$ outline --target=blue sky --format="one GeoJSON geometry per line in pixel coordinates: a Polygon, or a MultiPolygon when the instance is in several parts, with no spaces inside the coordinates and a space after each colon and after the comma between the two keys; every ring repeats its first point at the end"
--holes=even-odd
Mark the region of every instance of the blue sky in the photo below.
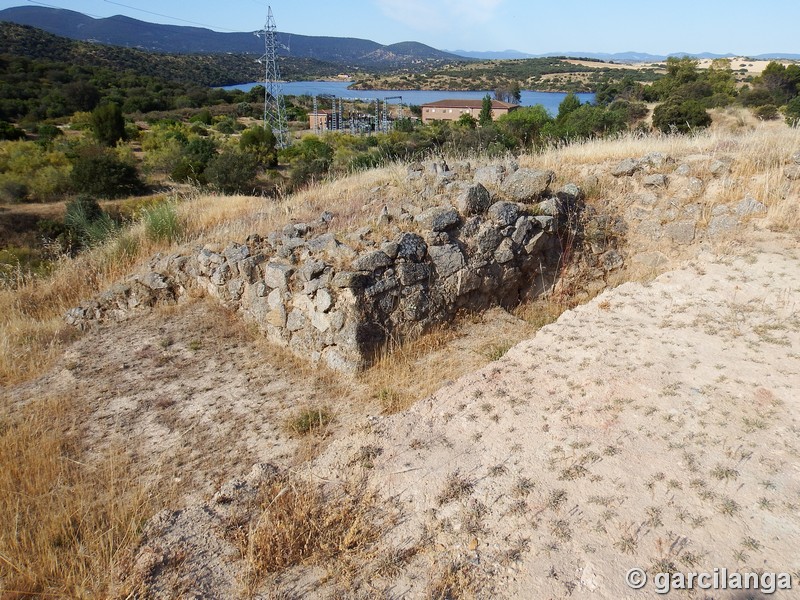
{"type": "MultiPolygon", "coordinates": [[[[410,40],[419,41],[441,49],[482,50],[513,49],[534,54],[558,51],[615,52],[631,50],[659,54],[674,52],[711,52],[755,55],[770,52],[800,53],[800,0],[763,0],[759,2],[732,0],[663,0],[659,2],[610,0],[574,0],[570,2],[527,0],[367,0],[359,2],[320,0],[270,0],[279,30],[298,34],[360,37],[386,44],[410,40]]],[[[0,7],[45,5],[73,10],[98,17],[124,14],[141,20],[175,24],[198,24],[215,30],[252,31],[264,25],[267,3],[254,0],[103,0],[45,0],[38,2],[19,0],[0,0],[0,7]]]]}

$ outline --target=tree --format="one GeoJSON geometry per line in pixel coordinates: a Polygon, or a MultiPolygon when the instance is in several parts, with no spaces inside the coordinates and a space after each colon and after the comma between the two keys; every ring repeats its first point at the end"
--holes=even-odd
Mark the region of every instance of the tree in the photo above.
{"type": "Polygon", "coordinates": [[[491,124],[493,119],[492,114],[492,98],[487,93],[482,100],[482,107],[480,112],[478,121],[482,127],[491,124]]]}
{"type": "Polygon", "coordinates": [[[787,103],[785,114],[786,123],[794,127],[800,126],[800,96],[797,96],[787,103]]]}
{"type": "Polygon", "coordinates": [[[659,105],[655,108],[653,116],[653,125],[665,133],[676,131],[682,133],[688,133],[697,128],[704,128],[711,124],[711,118],[701,103],[696,100],[677,101],[673,100],[659,105]]]}
{"type": "Polygon", "coordinates": [[[277,156],[276,145],[277,141],[271,127],[254,126],[242,133],[239,142],[240,149],[255,156],[259,164],[265,167],[272,168],[277,167],[277,156]]]}
{"type": "Polygon", "coordinates": [[[90,124],[94,137],[102,144],[108,146],[114,146],[116,142],[125,138],[125,121],[119,105],[113,103],[109,103],[98,106],[91,114],[90,124]]]}
{"type": "Polygon", "coordinates": [[[475,129],[478,123],[477,119],[469,113],[463,113],[456,122],[458,126],[465,127],[472,129],[475,129]]]}
{"type": "Polygon", "coordinates": [[[581,103],[577,96],[573,92],[569,92],[559,105],[559,110],[557,118],[557,121],[563,121],[567,115],[580,107],[581,103]]]}

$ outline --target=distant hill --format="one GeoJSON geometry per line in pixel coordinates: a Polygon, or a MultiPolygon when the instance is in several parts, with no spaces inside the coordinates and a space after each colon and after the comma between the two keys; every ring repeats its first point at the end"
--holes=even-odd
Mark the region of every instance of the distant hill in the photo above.
{"type": "MultiPolygon", "coordinates": [[[[93,67],[106,67],[120,73],[127,72],[156,77],[183,84],[213,87],[256,81],[263,77],[263,68],[250,55],[236,54],[166,54],[75,40],[61,37],[33,27],[0,21],[0,54],[24,57],[29,59],[66,61],[74,65],[93,67]]],[[[281,74],[288,79],[302,79],[334,76],[340,71],[339,66],[306,58],[280,57],[281,74]]]]}
{"type": "MultiPolygon", "coordinates": [[[[34,6],[24,6],[0,10],[0,20],[36,27],[62,37],[105,44],[173,54],[207,54],[228,53],[262,55],[265,43],[252,32],[223,33],[197,27],[154,24],[119,15],[107,18],[96,19],[74,11],[34,6]]],[[[341,69],[387,70],[402,68],[422,68],[466,59],[416,42],[406,42],[385,46],[368,39],[309,36],[278,32],[279,55],[305,59],[312,59],[340,65],[341,69]]]]}
{"type": "MultiPolygon", "coordinates": [[[[488,52],[456,50],[452,53],[465,57],[486,60],[540,58],[553,57],[588,58],[610,62],[622,63],[655,62],[663,62],[669,57],[689,56],[699,59],[734,58],[736,54],[695,53],[677,52],[666,55],[660,55],[637,52],[606,53],[571,51],[546,53],[537,55],[524,53],[514,50],[509,50],[494,52],[488,52]]],[[[761,60],[778,59],[800,60],[800,54],[782,53],[771,53],[752,56],[748,55],[749,58],[761,60]]]]}

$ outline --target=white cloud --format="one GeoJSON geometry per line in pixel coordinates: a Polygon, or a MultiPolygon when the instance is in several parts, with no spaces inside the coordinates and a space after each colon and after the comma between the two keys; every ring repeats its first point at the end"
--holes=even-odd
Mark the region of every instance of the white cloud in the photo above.
{"type": "Polygon", "coordinates": [[[376,0],[376,3],[387,16],[412,28],[425,31],[438,31],[450,29],[456,27],[465,27],[488,22],[493,18],[497,9],[505,0],[376,0]]]}

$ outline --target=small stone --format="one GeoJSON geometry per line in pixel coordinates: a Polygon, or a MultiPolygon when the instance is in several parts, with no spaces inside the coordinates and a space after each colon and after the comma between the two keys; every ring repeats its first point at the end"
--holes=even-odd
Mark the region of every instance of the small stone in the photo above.
{"type": "Polygon", "coordinates": [[[674,243],[680,245],[685,245],[689,244],[695,239],[696,231],[696,222],[692,220],[687,220],[685,221],[679,221],[667,224],[664,228],[664,236],[674,243]]]}
{"type": "Polygon", "coordinates": [[[255,287],[255,293],[257,297],[266,297],[268,289],[267,285],[263,282],[258,282],[255,287]]]}
{"type": "Polygon", "coordinates": [[[324,313],[329,311],[333,305],[333,299],[329,291],[325,289],[319,289],[315,295],[314,304],[317,311],[324,313]]]}
{"type": "Polygon", "coordinates": [[[270,308],[274,309],[280,306],[284,306],[283,294],[280,289],[274,289],[267,297],[267,301],[270,308]]]}
{"type": "Polygon", "coordinates": [[[231,244],[223,251],[223,254],[231,263],[235,263],[245,259],[250,255],[249,248],[245,245],[231,244]]]}
{"type": "Polygon", "coordinates": [[[731,169],[730,164],[730,160],[714,160],[709,167],[709,172],[715,177],[720,177],[729,173],[731,169]]]}
{"type": "Polygon", "coordinates": [[[755,214],[767,212],[767,208],[765,205],[754,198],[748,196],[739,203],[736,208],[736,214],[740,216],[747,216],[755,214]]]}
{"type": "Polygon", "coordinates": [[[738,226],[739,222],[735,216],[728,214],[720,214],[720,215],[712,217],[708,224],[707,233],[710,237],[715,237],[732,230],[738,226]]]}
{"type": "Polygon", "coordinates": [[[427,244],[421,236],[413,233],[403,233],[398,240],[398,251],[396,257],[414,262],[421,262],[425,257],[427,253],[427,244]]]}
{"type": "Polygon", "coordinates": [[[368,284],[368,277],[362,273],[346,271],[339,271],[332,277],[331,285],[338,288],[342,288],[363,289],[368,284]]]}
{"type": "Polygon", "coordinates": [[[510,199],[517,202],[528,202],[544,195],[556,175],[551,171],[527,169],[519,169],[507,178],[503,185],[503,193],[510,199]]]}
{"type": "Polygon", "coordinates": [[[452,207],[440,206],[425,210],[414,218],[416,222],[420,223],[423,228],[438,232],[443,232],[456,226],[460,221],[460,217],[458,211],[452,207]]]}
{"type": "Polygon", "coordinates": [[[559,190],[556,195],[561,202],[570,206],[574,206],[581,203],[585,200],[585,194],[581,188],[576,184],[572,183],[568,183],[559,190]]]}
{"type": "Polygon", "coordinates": [[[487,212],[488,217],[497,223],[508,226],[514,225],[519,217],[520,210],[518,204],[511,202],[500,201],[495,203],[490,206],[487,212]]]}
{"type": "Polygon", "coordinates": [[[468,216],[483,214],[487,210],[491,204],[491,195],[482,184],[478,183],[465,189],[458,197],[456,201],[456,205],[461,214],[468,216]]]}
{"type": "Polygon", "coordinates": [[[441,278],[445,278],[455,273],[464,267],[465,263],[465,258],[459,247],[450,243],[449,245],[431,247],[429,251],[437,276],[441,278]]]}
{"type": "Polygon", "coordinates": [[[683,176],[687,176],[691,173],[691,169],[690,165],[686,164],[681,164],[676,168],[675,173],[677,175],[683,176]]]}
{"type": "Polygon", "coordinates": [[[788,166],[784,169],[784,175],[787,179],[791,181],[795,181],[800,180],[800,164],[796,165],[792,165],[788,166]]]}
{"type": "Polygon", "coordinates": [[[322,313],[314,312],[311,317],[311,323],[314,328],[323,333],[331,328],[331,323],[329,318],[326,314],[322,313]]]}
{"type": "Polygon", "coordinates": [[[655,174],[647,176],[643,180],[643,185],[646,187],[656,187],[663,188],[667,187],[667,177],[662,174],[655,174]]]}
{"type": "Polygon", "coordinates": [[[660,168],[667,164],[674,162],[674,159],[659,152],[652,152],[643,157],[640,161],[640,163],[656,169],[660,168]]]}
{"type": "Polygon", "coordinates": [[[424,263],[403,263],[397,266],[397,275],[402,285],[407,286],[411,285],[419,281],[427,279],[430,275],[430,267],[424,263]]]}
{"type": "Polygon", "coordinates": [[[148,288],[152,290],[168,289],[169,285],[166,279],[159,273],[153,272],[149,272],[137,278],[138,282],[139,281],[148,288]]]}
{"type": "Polygon", "coordinates": [[[481,227],[477,237],[477,242],[479,250],[484,254],[492,253],[500,244],[503,238],[500,232],[495,227],[490,224],[486,224],[481,227]]]}
{"type": "Polygon", "coordinates": [[[486,186],[497,188],[502,184],[506,170],[502,165],[490,165],[476,169],[473,182],[486,186]]]}
{"type": "Polygon", "coordinates": [[[264,266],[264,280],[267,286],[271,288],[284,290],[288,288],[288,282],[294,270],[291,266],[280,263],[271,262],[264,266]]]}
{"type": "Polygon", "coordinates": [[[540,215],[555,217],[558,217],[562,212],[562,206],[559,198],[551,198],[541,202],[536,205],[536,212],[540,215]]]}
{"type": "Polygon", "coordinates": [[[300,280],[304,282],[309,281],[317,277],[324,272],[326,266],[323,262],[311,259],[308,259],[299,270],[298,273],[300,280]]]}
{"type": "Polygon", "coordinates": [[[325,233],[306,242],[306,246],[310,252],[314,254],[326,251],[334,251],[339,244],[334,234],[332,233],[325,233]]]}
{"type": "Polygon", "coordinates": [[[612,249],[607,252],[600,257],[600,261],[604,270],[607,271],[612,271],[618,269],[624,265],[624,259],[620,253],[616,250],[612,249]]]}
{"type": "Polygon", "coordinates": [[[611,173],[613,177],[631,176],[641,169],[641,163],[634,159],[630,158],[622,161],[613,169],[611,173]]]}
{"type": "Polygon", "coordinates": [[[286,328],[291,332],[299,331],[304,328],[306,323],[306,319],[302,312],[295,308],[288,315],[286,322],[286,328]]]}
{"type": "Polygon", "coordinates": [[[354,261],[352,266],[354,270],[359,271],[373,272],[378,269],[388,267],[392,265],[393,261],[386,253],[381,250],[376,250],[363,255],[354,261]]]}
{"type": "Polygon", "coordinates": [[[494,253],[495,261],[500,264],[508,263],[514,259],[513,242],[508,238],[504,238],[494,253]]]}
{"type": "Polygon", "coordinates": [[[381,249],[384,252],[393,260],[397,258],[399,250],[399,245],[397,242],[389,241],[382,244],[381,249]]]}
{"type": "Polygon", "coordinates": [[[529,255],[534,255],[538,253],[544,246],[545,242],[548,240],[548,236],[543,232],[539,232],[531,238],[525,246],[525,252],[529,255]]]}

